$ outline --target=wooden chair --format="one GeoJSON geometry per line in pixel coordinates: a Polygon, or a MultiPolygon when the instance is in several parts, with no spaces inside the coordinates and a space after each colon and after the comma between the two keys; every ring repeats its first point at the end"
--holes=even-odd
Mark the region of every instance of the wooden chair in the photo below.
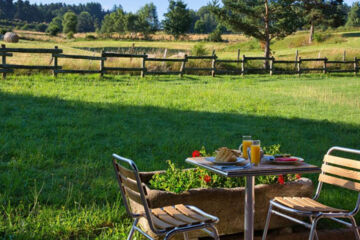
{"type": "Polygon", "coordinates": [[[174,206],[166,206],[159,208],[151,209],[148,204],[146,189],[140,178],[138,169],[133,161],[114,154],[113,155],[113,163],[123,200],[125,206],[128,214],[135,220],[127,239],[131,240],[135,231],[137,231],[149,239],[152,240],[150,236],[141,230],[137,225],[140,218],[146,218],[150,228],[156,235],[164,237],[164,240],[168,240],[177,233],[184,233],[184,240],[188,240],[188,232],[195,230],[202,230],[207,233],[216,240],[219,240],[218,232],[214,225],[219,221],[218,218],[206,213],[199,209],[193,206],[179,204],[174,206]],[[131,208],[129,202],[131,200],[142,205],[144,210],[140,213],[135,213],[131,208]],[[130,167],[128,168],[124,167],[124,164],[130,167]]]}
{"type": "Polygon", "coordinates": [[[315,236],[318,239],[316,228],[318,221],[322,218],[327,218],[343,224],[353,229],[356,239],[360,239],[359,231],[354,217],[359,210],[360,200],[360,193],[358,193],[358,197],[355,208],[351,211],[335,208],[322,204],[317,201],[320,195],[323,184],[329,184],[359,192],[360,192],[360,183],[355,181],[360,181],[360,161],[329,155],[334,151],[346,152],[360,155],[360,150],[338,147],[332,147],[324,157],[324,162],[322,166],[322,171],[319,177],[319,183],[314,199],[302,197],[277,197],[270,201],[269,209],[262,239],[265,240],[266,238],[271,216],[273,214],[283,217],[300,224],[311,229],[309,237],[309,240],[313,240],[315,236]],[[289,213],[310,218],[310,224],[287,215],[277,210],[273,210],[276,208],[289,213]],[[350,220],[350,223],[339,219],[340,218],[346,218],[350,220]]]}

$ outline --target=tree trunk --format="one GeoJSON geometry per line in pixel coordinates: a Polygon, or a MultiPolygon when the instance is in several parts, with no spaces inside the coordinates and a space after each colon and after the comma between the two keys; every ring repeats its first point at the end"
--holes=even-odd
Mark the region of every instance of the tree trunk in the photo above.
{"type": "Polygon", "coordinates": [[[313,40],[314,34],[314,24],[315,23],[311,22],[310,30],[309,39],[309,44],[311,44],[313,40]]]}
{"type": "MultiPolygon", "coordinates": [[[[268,0],[266,0],[264,1],[265,5],[265,14],[264,18],[265,28],[264,34],[265,34],[264,44],[265,42],[264,56],[265,58],[269,58],[270,56],[270,42],[269,25],[269,11],[268,0]]],[[[269,68],[269,63],[267,59],[266,59],[264,63],[264,69],[268,70],[269,68]]]]}

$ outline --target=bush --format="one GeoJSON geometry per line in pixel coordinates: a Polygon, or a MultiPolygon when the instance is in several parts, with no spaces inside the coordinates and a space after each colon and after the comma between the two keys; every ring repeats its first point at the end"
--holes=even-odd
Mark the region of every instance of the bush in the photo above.
{"type": "Polygon", "coordinates": [[[199,44],[194,45],[191,51],[191,54],[194,56],[204,56],[208,54],[208,50],[206,49],[202,43],[197,43],[199,44]]]}
{"type": "Polygon", "coordinates": [[[315,41],[319,43],[323,42],[330,38],[331,36],[331,34],[320,33],[316,33],[314,36],[315,41]]]}
{"type": "Polygon", "coordinates": [[[222,34],[221,30],[217,28],[218,29],[215,29],[210,35],[209,33],[208,40],[208,41],[213,42],[223,42],[222,35],[222,34]]]}
{"type": "Polygon", "coordinates": [[[74,37],[74,32],[71,31],[67,33],[66,36],[67,39],[73,39],[74,37]]]}
{"type": "Polygon", "coordinates": [[[93,35],[86,35],[85,39],[86,37],[86,40],[96,40],[97,38],[93,35]]]}
{"type": "Polygon", "coordinates": [[[6,32],[11,32],[14,30],[10,27],[0,27],[0,34],[4,35],[6,32]]]}
{"type": "Polygon", "coordinates": [[[35,26],[35,30],[39,32],[45,32],[48,26],[49,25],[42,23],[37,24],[35,26]]]}

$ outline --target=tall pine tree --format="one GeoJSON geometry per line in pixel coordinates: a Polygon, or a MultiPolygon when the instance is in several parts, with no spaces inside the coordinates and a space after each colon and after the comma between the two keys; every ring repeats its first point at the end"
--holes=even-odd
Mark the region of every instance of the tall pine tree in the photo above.
{"type": "MultiPolygon", "coordinates": [[[[225,26],[231,29],[235,32],[239,32],[257,39],[264,45],[264,56],[268,59],[270,56],[270,44],[272,39],[277,38],[282,38],[293,33],[297,30],[301,23],[296,15],[296,0],[222,0],[223,7],[220,7],[218,1],[213,1],[212,6],[212,11],[225,26]]],[[[268,68],[268,61],[265,61],[265,67],[268,68]]]]}

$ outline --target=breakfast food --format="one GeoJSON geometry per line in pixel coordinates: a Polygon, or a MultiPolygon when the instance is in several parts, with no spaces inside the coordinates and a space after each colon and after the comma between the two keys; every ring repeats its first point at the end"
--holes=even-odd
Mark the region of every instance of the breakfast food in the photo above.
{"type": "Polygon", "coordinates": [[[225,147],[223,147],[218,149],[217,154],[215,160],[217,162],[235,162],[237,161],[237,157],[239,157],[239,153],[237,151],[229,149],[225,147]]]}

